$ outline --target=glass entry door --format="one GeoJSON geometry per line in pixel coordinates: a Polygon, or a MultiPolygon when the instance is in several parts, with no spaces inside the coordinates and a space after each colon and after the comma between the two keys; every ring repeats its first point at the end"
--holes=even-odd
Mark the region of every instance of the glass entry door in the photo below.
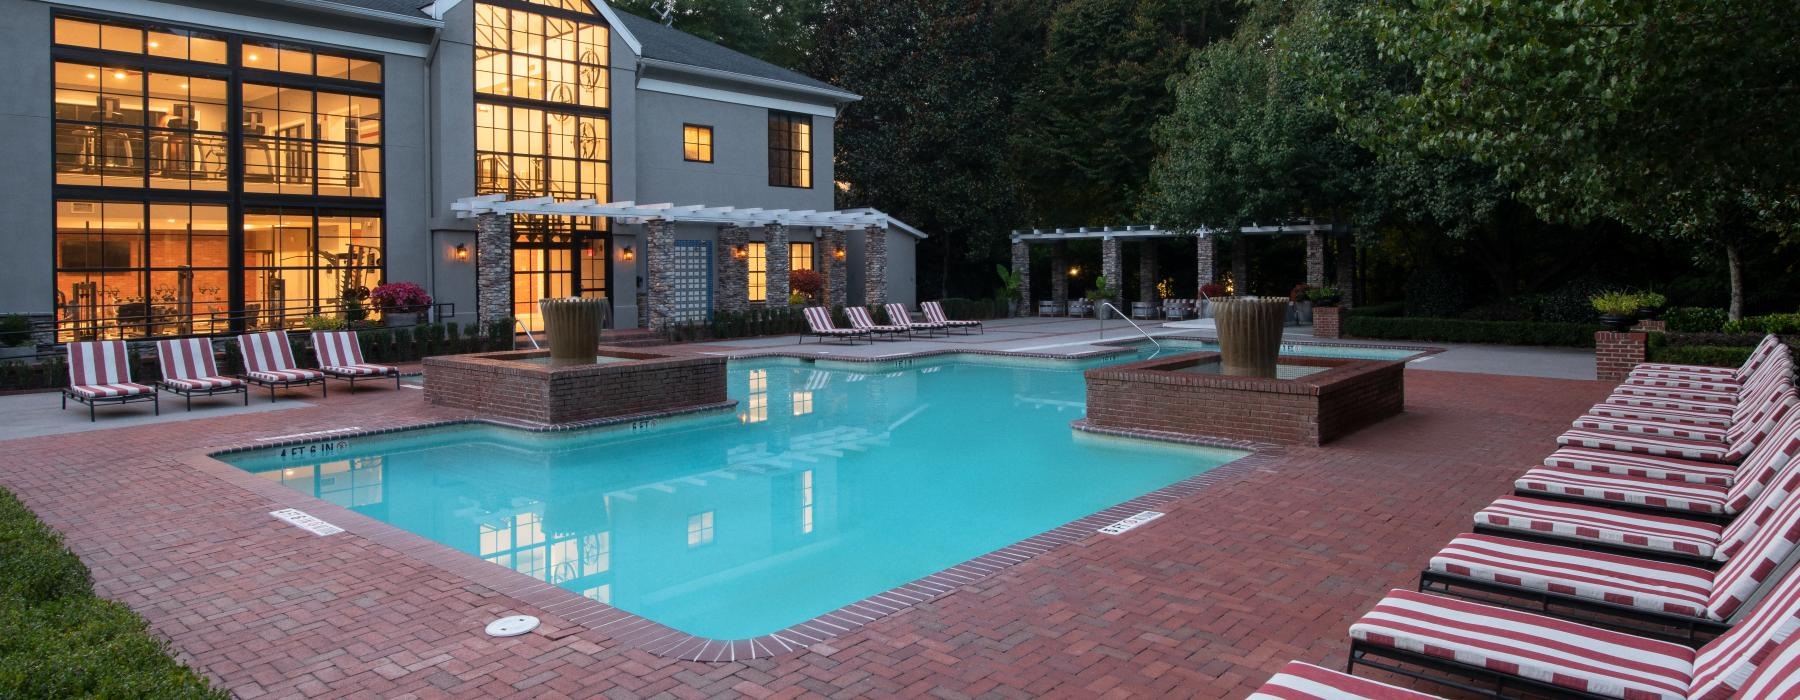
{"type": "Polygon", "coordinates": [[[572,297],[606,298],[608,293],[607,277],[608,247],[605,238],[595,237],[572,244],[554,244],[546,246],[516,247],[514,251],[514,316],[529,332],[536,333],[543,330],[539,307],[540,299],[572,297]]]}

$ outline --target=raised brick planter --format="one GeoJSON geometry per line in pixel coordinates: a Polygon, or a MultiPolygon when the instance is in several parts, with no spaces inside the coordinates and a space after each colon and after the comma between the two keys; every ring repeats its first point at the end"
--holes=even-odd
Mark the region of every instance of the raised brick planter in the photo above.
{"type": "Polygon", "coordinates": [[[1342,337],[1341,330],[1341,307],[1314,307],[1313,312],[1313,334],[1315,338],[1324,339],[1338,339],[1342,337]]]}
{"type": "Polygon", "coordinates": [[[477,411],[485,417],[507,418],[534,423],[555,425],[716,405],[726,401],[726,359],[715,357],[684,357],[602,348],[601,355],[627,361],[565,367],[532,364],[524,361],[549,357],[548,351],[514,352],[433,357],[424,360],[426,401],[433,405],[477,411]]]}
{"type": "Polygon", "coordinates": [[[1330,368],[1315,374],[1294,380],[1233,377],[1180,370],[1218,360],[1218,353],[1192,353],[1087,370],[1087,427],[1110,431],[1168,434],[1196,438],[1276,444],[1322,445],[1403,411],[1405,362],[1283,356],[1282,365],[1330,368]]]}
{"type": "Polygon", "coordinates": [[[1615,382],[1624,380],[1637,365],[1646,361],[1648,334],[1643,332],[1626,332],[1600,331],[1595,334],[1595,349],[1596,379],[1615,382]]]}

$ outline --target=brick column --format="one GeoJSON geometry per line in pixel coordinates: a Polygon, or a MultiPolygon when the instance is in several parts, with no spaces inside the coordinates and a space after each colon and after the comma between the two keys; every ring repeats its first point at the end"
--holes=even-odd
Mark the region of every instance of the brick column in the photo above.
{"type": "Polygon", "coordinates": [[[1235,294],[1243,296],[1251,296],[1253,292],[1248,259],[1251,247],[1248,235],[1240,232],[1234,237],[1232,269],[1235,294]]]}
{"type": "MultiPolygon", "coordinates": [[[[1210,234],[1199,234],[1196,240],[1197,250],[1196,260],[1197,266],[1197,285],[1202,286],[1216,281],[1217,277],[1215,268],[1216,250],[1216,239],[1210,234]]],[[[1197,288],[1195,298],[1199,297],[1197,288]]]]}
{"type": "Polygon", "coordinates": [[[1012,243],[1012,270],[1020,276],[1020,297],[1016,302],[1018,315],[1023,316],[1032,315],[1034,311],[1031,286],[1031,280],[1030,249],[1028,244],[1022,241],[1016,241],[1012,243]]]}
{"type": "Polygon", "coordinates": [[[766,305],[770,307],[786,308],[791,291],[790,284],[791,263],[788,231],[785,225],[777,224],[764,225],[764,231],[766,246],[766,305]]]}
{"type": "Polygon", "coordinates": [[[645,223],[646,231],[645,241],[647,274],[646,288],[647,324],[650,329],[660,332],[666,329],[675,318],[674,274],[675,240],[674,223],[663,220],[652,220],[645,223]]]}
{"type": "Polygon", "coordinates": [[[887,233],[883,228],[871,226],[864,229],[865,305],[877,306],[887,303],[887,283],[886,279],[887,257],[886,253],[887,233]]]}
{"type": "Polygon", "coordinates": [[[738,253],[741,247],[747,246],[748,232],[740,227],[727,225],[719,227],[717,253],[717,288],[715,292],[715,310],[729,312],[742,312],[748,308],[748,257],[739,257],[738,253]]]}
{"type": "Polygon", "coordinates": [[[1116,293],[1110,301],[1116,306],[1122,306],[1122,285],[1123,281],[1122,258],[1122,244],[1120,240],[1110,236],[1103,239],[1102,244],[1102,274],[1116,293]]]}
{"type": "Polygon", "coordinates": [[[1066,304],[1068,300],[1068,264],[1066,256],[1066,246],[1064,242],[1058,241],[1053,244],[1050,268],[1051,298],[1053,302],[1066,304]]]}
{"type": "Polygon", "coordinates": [[[1144,239],[1140,246],[1139,294],[1137,301],[1156,303],[1156,288],[1158,272],[1158,247],[1154,239],[1144,239]]]}
{"type": "Polygon", "coordinates": [[[477,319],[483,327],[513,317],[513,236],[511,215],[490,214],[479,215],[476,220],[477,319]]]}
{"type": "Polygon", "coordinates": [[[1340,306],[1346,309],[1353,308],[1356,288],[1356,274],[1357,248],[1354,234],[1338,237],[1336,285],[1342,296],[1340,306]]]}
{"type": "Polygon", "coordinates": [[[1306,284],[1315,288],[1323,287],[1326,283],[1325,272],[1325,237],[1321,234],[1315,232],[1306,234],[1306,284]]]}
{"type": "Polygon", "coordinates": [[[1313,337],[1320,339],[1337,339],[1342,337],[1341,324],[1341,315],[1342,311],[1340,307],[1316,307],[1313,311],[1313,337]]]}
{"type": "Polygon", "coordinates": [[[1618,382],[1624,380],[1632,369],[1646,360],[1648,334],[1641,332],[1623,332],[1601,331],[1595,334],[1596,347],[1595,352],[1596,371],[1597,379],[1604,381],[1618,382]]]}
{"type": "Polygon", "coordinates": [[[822,230],[819,236],[825,268],[826,284],[827,289],[825,303],[829,309],[847,305],[847,254],[840,256],[838,251],[846,251],[846,232],[836,229],[822,230]]]}

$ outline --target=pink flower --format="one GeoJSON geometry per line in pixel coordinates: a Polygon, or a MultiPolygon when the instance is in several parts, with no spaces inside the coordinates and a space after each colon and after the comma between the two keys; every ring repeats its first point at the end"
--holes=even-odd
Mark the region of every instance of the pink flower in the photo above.
{"type": "Polygon", "coordinates": [[[380,285],[370,292],[370,297],[376,307],[385,311],[420,311],[432,304],[433,300],[423,287],[415,283],[407,282],[397,282],[380,285]]]}

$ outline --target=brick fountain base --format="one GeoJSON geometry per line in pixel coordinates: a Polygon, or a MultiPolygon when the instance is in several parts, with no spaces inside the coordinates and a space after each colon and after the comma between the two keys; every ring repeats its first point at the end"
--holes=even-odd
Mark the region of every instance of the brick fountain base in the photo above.
{"type": "Polygon", "coordinates": [[[433,405],[471,410],[485,417],[505,418],[547,425],[570,424],[634,416],[662,414],[729,406],[726,388],[726,360],[714,357],[689,357],[601,348],[599,363],[551,367],[548,351],[509,352],[433,357],[424,360],[426,401],[433,405]]]}
{"type": "Polygon", "coordinates": [[[1403,412],[1405,361],[1382,361],[1340,358],[1280,357],[1283,374],[1312,373],[1290,379],[1225,376],[1209,370],[1219,362],[1219,354],[1205,351],[1087,370],[1087,417],[1076,427],[1101,432],[1153,437],[1293,445],[1321,445],[1403,412]]]}

